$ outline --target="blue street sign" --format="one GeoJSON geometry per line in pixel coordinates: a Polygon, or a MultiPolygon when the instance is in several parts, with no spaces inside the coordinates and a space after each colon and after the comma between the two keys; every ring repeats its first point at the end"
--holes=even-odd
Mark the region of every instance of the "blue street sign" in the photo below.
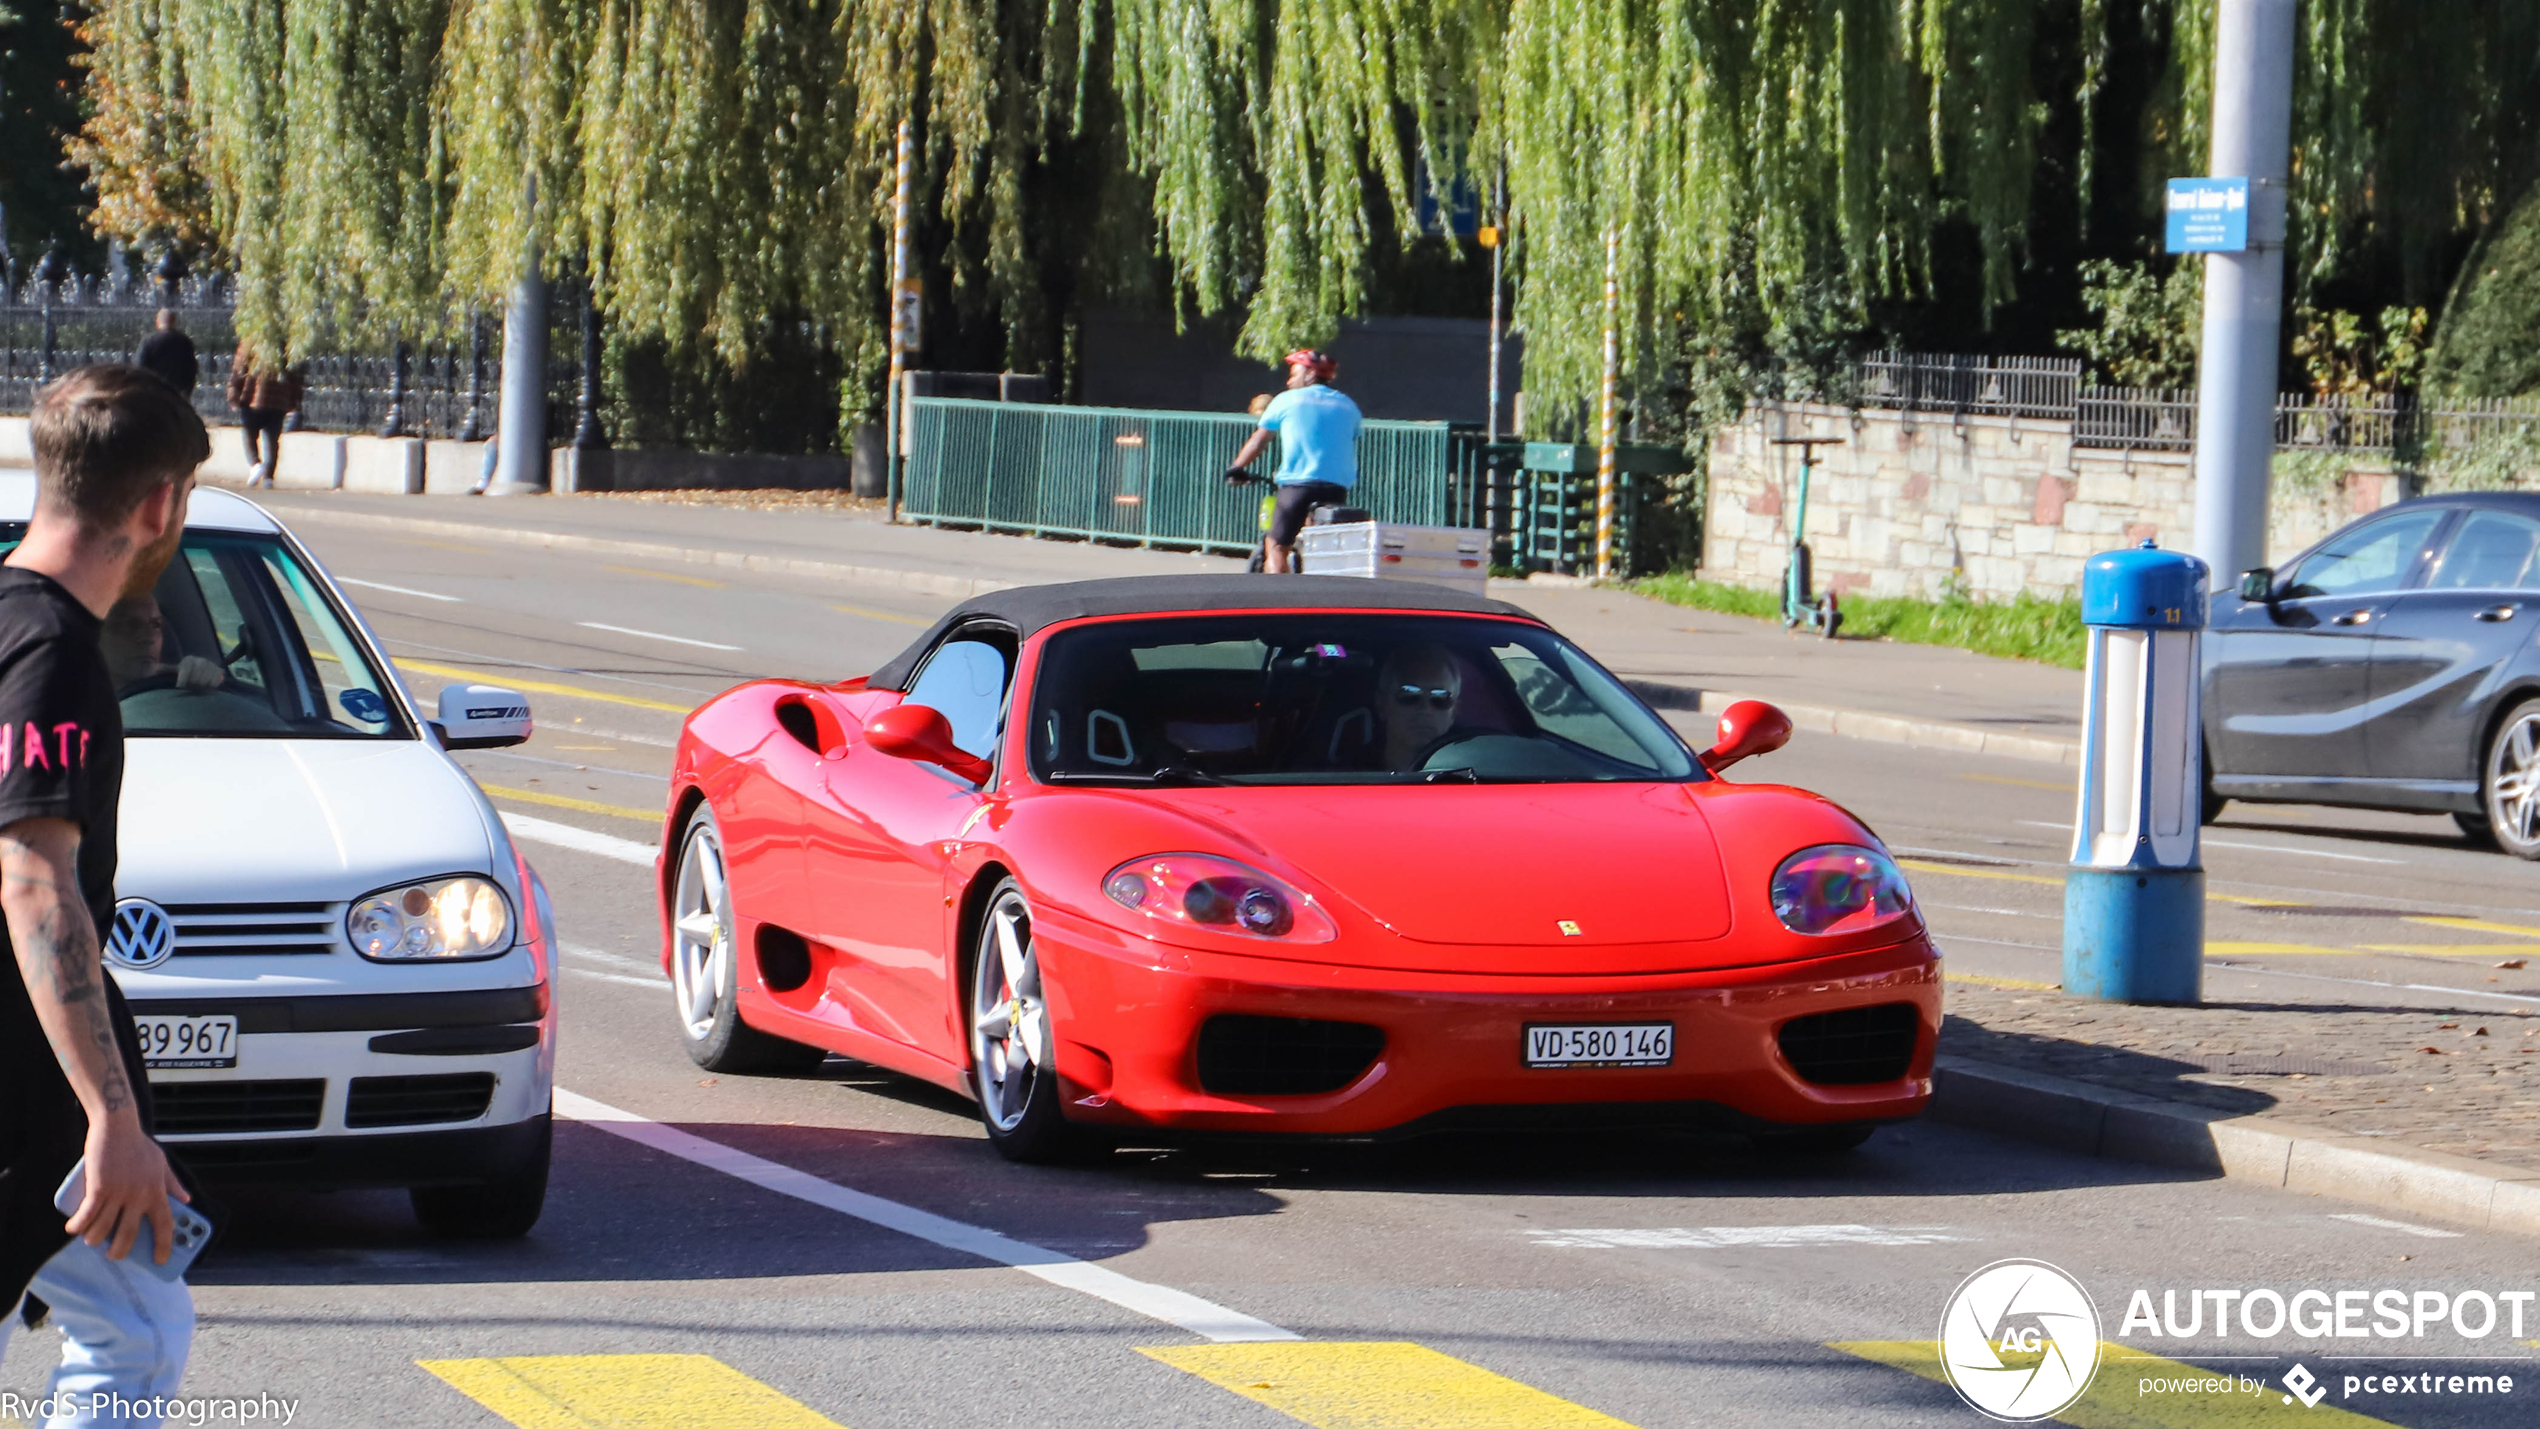
{"type": "Polygon", "coordinates": [[[2248,244],[2249,180],[2244,177],[2222,178],[2173,178],[2168,181],[2166,199],[2166,251],[2173,253],[2246,251],[2248,244]]]}

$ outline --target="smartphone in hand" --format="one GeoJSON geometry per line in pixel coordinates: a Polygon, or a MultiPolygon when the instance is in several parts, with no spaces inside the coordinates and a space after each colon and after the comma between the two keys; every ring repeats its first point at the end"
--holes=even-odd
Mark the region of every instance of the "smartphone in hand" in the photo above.
{"type": "MultiPolygon", "coordinates": [[[[185,1203],[169,1198],[168,1203],[174,1217],[170,1256],[164,1264],[155,1261],[155,1229],[145,1224],[128,1254],[128,1259],[154,1276],[172,1282],[180,1279],[211,1236],[213,1226],[205,1217],[185,1203]]],[[[66,1217],[76,1213],[84,1198],[86,1169],[84,1157],[71,1171],[54,1196],[54,1205],[66,1217]]]]}

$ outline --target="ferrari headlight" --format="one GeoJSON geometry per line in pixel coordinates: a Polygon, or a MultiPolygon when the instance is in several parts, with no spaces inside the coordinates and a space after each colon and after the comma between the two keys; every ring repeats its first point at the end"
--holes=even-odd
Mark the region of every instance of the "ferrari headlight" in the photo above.
{"type": "Polygon", "coordinates": [[[508,901],[498,885],[482,877],[465,876],[432,880],[379,891],[356,901],[347,917],[347,931],[357,951],[366,958],[382,961],[414,961],[476,958],[498,953],[510,947],[513,923],[508,901]]]}
{"type": "Polygon", "coordinates": [[[1103,881],[1103,892],[1118,904],[1164,923],[1287,941],[1326,942],[1337,936],[1336,926],[1310,897],[1265,873],[1217,856],[1193,853],[1168,853],[1141,858],[1114,869],[1103,881]]]}
{"type": "Polygon", "coordinates": [[[1825,844],[1802,849],[1784,860],[1773,875],[1770,891],[1775,914],[1786,927],[1803,934],[1828,935],[1858,932],[1907,914],[1913,905],[1910,890],[1900,869],[1882,850],[1851,844],[1825,844]]]}

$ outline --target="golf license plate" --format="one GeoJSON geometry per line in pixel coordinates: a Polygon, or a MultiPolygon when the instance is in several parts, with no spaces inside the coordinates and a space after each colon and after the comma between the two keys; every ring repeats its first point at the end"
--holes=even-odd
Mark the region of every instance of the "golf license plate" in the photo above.
{"type": "Polygon", "coordinates": [[[1621,1024],[1527,1024],[1523,1030],[1526,1066],[1538,1068],[1667,1066],[1672,1062],[1674,1026],[1664,1022],[1621,1024]]]}
{"type": "Polygon", "coordinates": [[[237,1065],[237,1018],[233,1015],[208,1016],[142,1016],[134,1018],[147,1069],[190,1069],[231,1068],[237,1065]]]}

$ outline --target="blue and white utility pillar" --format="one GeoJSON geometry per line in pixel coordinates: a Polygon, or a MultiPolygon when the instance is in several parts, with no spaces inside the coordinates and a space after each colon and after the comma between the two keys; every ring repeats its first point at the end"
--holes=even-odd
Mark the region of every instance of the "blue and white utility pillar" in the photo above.
{"type": "Polygon", "coordinates": [[[2204,896],[2199,846],[2202,783],[2199,690],[2201,633],[2206,621],[2207,564],[2193,556],[2158,549],[2148,540],[2140,548],[2097,555],[2086,564],[2082,582],[2082,613],[2088,640],[2082,770],[2065,904],[2063,990],[2074,996],[2102,1001],[2194,1005],[2201,1000],[2204,896]]]}

